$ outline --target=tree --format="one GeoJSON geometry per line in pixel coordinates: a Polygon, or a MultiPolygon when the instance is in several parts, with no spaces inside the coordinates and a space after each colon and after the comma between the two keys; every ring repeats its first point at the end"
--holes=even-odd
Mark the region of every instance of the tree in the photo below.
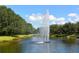
{"type": "Polygon", "coordinates": [[[15,13],[12,9],[8,8],[5,6],[0,6],[0,35],[10,35],[23,34],[28,34],[32,33],[33,29],[34,29],[32,25],[27,23],[23,18],[15,13]]]}

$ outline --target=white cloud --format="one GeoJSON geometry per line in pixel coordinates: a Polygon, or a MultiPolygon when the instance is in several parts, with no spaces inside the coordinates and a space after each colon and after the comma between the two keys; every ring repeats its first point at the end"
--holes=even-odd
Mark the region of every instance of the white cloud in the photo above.
{"type": "Polygon", "coordinates": [[[49,15],[49,20],[56,20],[56,17],[53,15],[49,15]]]}
{"type": "MultiPolygon", "coordinates": [[[[49,22],[52,24],[65,24],[66,22],[64,17],[60,17],[58,18],[53,15],[49,15],[49,22]]],[[[28,16],[28,20],[32,23],[32,22],[36,22],[41,23],[42,18],[43,20],[43,15],[34,14],[30,14],[32,15],[28,16]]]]}
{"type": "MultiPolygon", "coordinates": [[[[29,14],[28,19],[32,21],[42,20],[43,19],[43,15],[33,14],[31,15],[30,16],[29,14]]],[[[56,17],[53,15],[49,15],[49,20],[56,20],[56,17]]]]}
{"type": "Polygon", "coordinates": [[[33,14],[29,16],[28,15],[28,19],[32,21],[35,21],[43,19],[42,18],[42,16],[37,14],[33,14]]]}
{"type": "Polygon", "coordinates": [[[71,17],[77,16],[77,14],[75,13],[71,13],[67,15],[71,17]]]}
{"type": "Polygon", "coordinates": [[[54,20],[53,19],[52,24],[65,24],[66,22],[64,17],[59,17],[61,18],[56,18],[56,20],[54,20]]]}
{"type": "MultiPolygon", "coordinates": [[[[58,25],[63,24],[64,24],[68,22],[75,23],[79,21],[79,15],[75,13],[70,13],[65,17],[59,17],[59,18],[53,15],[49,15],[48,19],[49,17],[49,22],[50,26],[52,24],[60,24],[58,25]]],[[[43,19],[43,15],[39,14],[34,14],[34,13],[30,15],[26,15],[27,20],[30,24],[31,22],[34,27],[38,27],[42,25],[42,21],[41,20],[43,19]]]]}
{"type": "MultiPolygon", "coordinates": [[[[64,24],[68,22],[74,23],[79,21],[79,15],[75,13],[70,13],[66,16],[69,16],[67,18],[63,17],[60,17],[58,18],[53,15],[49,15],[49,22],[52,24],[64,24]]],[[[31,23],[36,22],[41,23],[42,18],[43,20],[43,15],[39,14],[41,15],[37,14],[33,14],[35,13],[32,14],[27,17],[30,23],[31,21],[31,23]]]]}
{"type": "Polygon", "coordinates": [[[57,24],[65,24],[66,22],[64,17],[61,17],[57,19],[57,24]]]}
{"type": "Polygon", "coordinates": [[[29,19],[34,20],[35,20],[37,19],[33,16],[29,16],[29,19]]]}
{"type": "Polygon", "coordinates": [[[68,21],[72,23],[75,23],[79,21],[79,15],[75,13],[72,13],[68,14],[69,18],[68,16],[68,21]]]}
{"type": "Polygon", "coordinates": [[[56,18],[58,17],[53,17],[55,20],[52,21],[52,24],[64,24],[68,22],[75,23],[79,21],[79,15],[75,13],[70,13],[66,16],[69,16],[66,18],[62,17],[56,18]]]}

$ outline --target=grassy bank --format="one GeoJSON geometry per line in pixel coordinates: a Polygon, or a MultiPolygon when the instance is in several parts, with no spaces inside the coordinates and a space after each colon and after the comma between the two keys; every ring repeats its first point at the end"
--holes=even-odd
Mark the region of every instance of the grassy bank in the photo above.
{"type": "Polygon", "coordinates": [[[32,34],[28,34],[30,35],[20,35],[8,36],[0,36],[0,42],[3,41],[8,41],[17,40],[21,39],[28,38],[32,37],[32,34]]]}
{"type": "Polygon", "coordinates": [[[20,52],[21,48],[21,46],[19,41],[23,40],[23,39],[32,37],[32,34],[28,35],[20,35],[8,36],[0,36],[0,52],[5,53],[9,53],[20,52]]]}
{"type": "Polygon", "coordinates": [[[63,41],[64,42],[70,44],[76,43],[76,41],[77,37],[74,35],[69,35],[68,37],[67,35],[63,41]]]}
{"type": "Polygon", "coordinates": [[[66,34],[54,34],[50,35],[50,38],[61,38],[65,37],[74,36],[78,38],[79,36],[79,35],[74,34],[70,35],[66,34]]]}
{"type": "Polygon", "coordinates": [[[52,39],[55,38],[60,39],[61,38],[64,43],[71,44],[75,43],[77,38],[78,38],[77,35],[73,34],[72,35],[60,34],[61,35],[57,34],[53,34],[55,35],[50,35],[51,40],[52,39]]]}
{"type": "Polygon", "coordinates": [[[49,38],[62,38],[68,36],[65,34],[54,34],[49,36],[51,37],[49,38]]]}

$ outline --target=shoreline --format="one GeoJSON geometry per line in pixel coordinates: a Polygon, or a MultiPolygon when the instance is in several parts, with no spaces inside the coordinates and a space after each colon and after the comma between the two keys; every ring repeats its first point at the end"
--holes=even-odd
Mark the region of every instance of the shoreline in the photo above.
{"type": "Polygon", "coordinates": [[[18,41],[22,40],[26,38],[26,39],[32,37],[34,35],[31,34],[27,34],[29,35],[20,35],[8,36],[0,36],[0,42],[7,42],[14,41],[18,41]]]}

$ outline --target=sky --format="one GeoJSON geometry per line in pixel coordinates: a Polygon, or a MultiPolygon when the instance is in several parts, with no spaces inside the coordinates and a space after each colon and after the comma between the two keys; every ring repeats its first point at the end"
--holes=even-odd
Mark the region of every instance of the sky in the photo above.
{"type": "Polygon", "coordinates": [[[43,15],[47,13],[47,9],[49,13],[48,19],[49,17],[49,22],[50,26],[52,24],[64,24],[68,22],[75,23],[79,21],[79,5],[7,5],[7,7],[12,9],[15,13],[20,15],[20,16],[26,20],[26,22],[30,23],[36,28],[40,27],[41,21],[43,19],[43,15]]]}

